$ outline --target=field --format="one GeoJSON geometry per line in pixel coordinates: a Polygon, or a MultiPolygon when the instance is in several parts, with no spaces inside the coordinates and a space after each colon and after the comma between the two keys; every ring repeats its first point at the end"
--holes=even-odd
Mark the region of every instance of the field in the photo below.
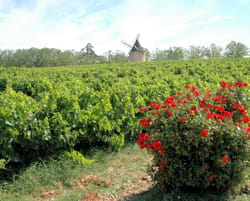
{"type": "MultiPolygon", "coordinates": [[[[83,199],[81,194],[86,193],[81,187],[79,195],[75,195],[73,189],[75,184],[68,177],[73,176],[76,181],[82,171],[86,174],[91,174],[91,167],[108,163],[91,156],[94,160],[100,161],[89,165],[76,165],[76,174],[68,172],[69,165],[65,168],[65,181],[62,177],[64,173],[59,173],[59,178],[54,178],[52,183],[48,182],[49,175],[45,181],[41,181],[41,177],[34,177],[36,188],[26,181],[27,188],[22,188],[20,182],[27,172],[22,170],[21,176],[13,179],[14,175],[24,167],[29,171],[39,174],[46,174],[46,160],[53,164],[55,169],[59,169],[55,161],[51,162],[51,157],[61,157],[59,161],[63,161],[66,156],[61,154],[67,152],[71,158],[68,162],[73,160],[83,163],[91,163],[82,156],[78,156],[73,150],[88,154],[94,148],[101,148],[110,152],[119,150],[130,142],[135,142],[137,134],[141,132],[141,128],[138,123],[140,117],[139,108],[148,104],[152,100],[159,101],[182,90],[183,86],[187,84],[193,85],[203,90],[218,88],[220,81],[232,82],[239,81],[250,83],[250,59],[220,59],[214,60],[163,61],[159,62],[114,64],[105,64],[85,66],[34,68],[0,68],[0,159],[4,160],[7,168],[0,172],[3,183],[0,195],[5,200],[30,200],[35,199],[50,200],[46,198],[37,197],[40,191],[48,192],[58,184],[63,185],[61,189],[64,193],[52,192],[56,200],[71,200],[65,197],[65,193],[69,197],[72,191],[75,196],[75,200],[83,199]],[[16,198],[12,197],[16,193],[16,198]],[[29,192],[28,188],[33,189],[29,192]]],[[[117,195],[122,194],[124,186],[120,183],[117,191],[110,187],[108,179],[98,179],[93,176],[92,180],[108,186],[109,193],[117,195]]],[[[148,155],[133,147],[132,149],[139,153],[133,157],[136,163],[148,155]]],[[[130,182],[136,183],[136,177],[130,175],[129,168],[120,175],[129,175],[121,178],[127,179],[131,178],[130,182]]],[[[105,160],[112,161],[117,156],[106,152],[105,160]]],[[[94,192],[99,194],[99,186],[93,184],[94,192]]],[[[110,166],[105,165],[106,169],[97,169],[106,173],[110,166]]],[[[24,180],[32,180],[32,172],[24,180]]],[[[145,171],[146,165],[140,171],[140,175],[145,171]]],[[[250,98],[250,90],[246,90],[246,94],[250,98]]],[[[246,200],[245,195],[237,200],[246,200]]],[[[127,157],[132,154],[125,151],[127,157]]],[[[135,168],[140,167],[139,162],[135,168]]],[[[116,182],[126,183],[120,180],[116,182]]]]}

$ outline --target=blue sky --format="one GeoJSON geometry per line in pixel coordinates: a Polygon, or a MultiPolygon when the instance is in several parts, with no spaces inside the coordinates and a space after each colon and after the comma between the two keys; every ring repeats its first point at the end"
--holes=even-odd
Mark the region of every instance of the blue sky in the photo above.
{"type": "Polygon", "coordinates": [[[225,47],[232,40],[243,43],[250,48],[250,0],[143,0],[39,0],[0,0],[0,49],[15,49],[36,47],[41,48],[45,47],[62,49],[63,50],[79,50],[85,46],[88,42],[92,43],[96,52],[101,54],[109,50],[120,50],[128,53],[128,48],[121,44],[121,40],[125,40],[132,43],[137,33],[141,34],[140,41],[142,45],[151,51],[157,48],[162,49],[167,49],[171,46],[178,46],[187,48],[191,45],[207,46],[212,43],[225,47]]]}

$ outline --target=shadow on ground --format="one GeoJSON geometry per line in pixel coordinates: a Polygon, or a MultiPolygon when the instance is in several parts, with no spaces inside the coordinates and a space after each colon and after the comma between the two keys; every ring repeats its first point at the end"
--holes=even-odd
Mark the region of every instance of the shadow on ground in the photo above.
{"type": "Polygon", "coordinates": [[[210,194],[193,193],[188,193],[184,194],[176,193],[165,194],[161,192],[159,188],[155,186],[148,190],[148,191],[126,197],[118,201],[227,201],[229,197],[225,196],[221,196],[210,194]]]}

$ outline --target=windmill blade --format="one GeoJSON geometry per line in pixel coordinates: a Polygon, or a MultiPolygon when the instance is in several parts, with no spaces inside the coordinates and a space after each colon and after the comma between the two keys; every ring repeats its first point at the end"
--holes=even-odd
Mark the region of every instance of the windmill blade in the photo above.
{"type": "Polygon", "coordinates": [[[140,36],[140,33],[138,33],[136,37],[136,40],[138,40],[140,36]]]}
{"type": "Polygon", "coordinates": [[[136,42],[136,40],[137,42],[140,36],[140,33],[138,33],[133,43],[133,48],[136,48],[134,49],[139,50],[137,46],[135,46],[136,42]]]}
{"type": "Polygon", "coordinates": [[[133,46],[124,41],[121,41],[121,43],[122,43],[130,48],[134,47],[133,46]]]}
{"type": "Polygon", "coordinates": [[[137,50],[138,52],[139,50],[139,48],[138,47],[134,45],[133,48],[137,50]]]}

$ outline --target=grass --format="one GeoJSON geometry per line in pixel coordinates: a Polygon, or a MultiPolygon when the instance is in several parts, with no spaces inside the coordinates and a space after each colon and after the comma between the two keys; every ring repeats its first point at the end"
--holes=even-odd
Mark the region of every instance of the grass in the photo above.
{"type": "MultiPolygon", "coordinates": [[[[55,159],[52,158],[47,160],[34,163],[17,176],[13,177],[13,181],[2,183],[0,187],[0,201],[85,201],[113,200],[116,201],[121,200],[142,201],[174,201],[178,200],[183,201],[209,201],[218,199],[212,195],[186,194],[162,194],[157,187],[155,187],[146,173],[147,166],[150,162],[151,158],[144,150],[140,150],[137,145],[128,145],[118,153],[99,151],[95,151],[91,158],[96,161],[90,165],[82,165],[77,163],[66,157],[62,157],[55,159]]],[[[243,193],[236,197],[230,197],[226,200],[243,201],[248,201],[250,198],[249,186],[250,188],[250,177],[248,181],[248,189],[245,188],[243,193]]],[[[225,200],[221,196],[218,200],[225,200]]]]}
{"type": "Polygon", "coordinates": [[[13,178],[14,181],[2,183],[0,190],[0,201],[19,201],[48,200],[53,197],[53,200],[67,201],[82,200],[85,194],[89,192],[100,195],[111,194],[114,196],[118,196],[129,185],[136,181],[139,176],[144,176],[146,171],[147,164],[150,160],[146,153],[147,152],[140,151],[136,145],[130,145],[116,153],[98,151],[91,157],[95,162],[90,165],[85,165],[79,164],[66,157],[61,157],[57,159],[52,158],[46,161],[37,162],[31,165],[24,171],[20,175],[13,178]]]}

